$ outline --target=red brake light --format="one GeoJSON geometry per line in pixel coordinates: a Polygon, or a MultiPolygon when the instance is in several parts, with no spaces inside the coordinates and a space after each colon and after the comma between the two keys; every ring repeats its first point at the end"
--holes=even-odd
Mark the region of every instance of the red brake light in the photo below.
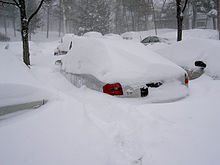
{"type": "Polygon", "coordinates": [[[188,84],[189,81],[188,76],[185,72],[185,84],[188,84]]]}
{"type": "Polygon", "coordinates": [[[123,93],[122,88],[120,83],[116,83],[112,84],[107,84],[103,86],[103,93],[106,93],[112,95],[123,95],[123,93]]]}

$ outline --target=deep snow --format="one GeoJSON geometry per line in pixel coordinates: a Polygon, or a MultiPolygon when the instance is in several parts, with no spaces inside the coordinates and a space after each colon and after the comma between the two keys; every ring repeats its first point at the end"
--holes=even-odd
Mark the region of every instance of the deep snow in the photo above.
{"type": "MultiPolygon", "coordinates": [[[[58,42],[31,42],[32,64],[30,72],[44,87],[51,92],[52,97],[47,104],[36,110],[26,111],[0,118],[0,160],[1,164],[8,165],[20,164],[25,165],[47,165],[51,164],[56,165],[66,165],[71,164],[83,165],[87,164],[102,165],[126,165],[130,164],[149,165],[208,165],[220,165],[220,145],[219,141],[220,137],[219,127],[220,105],[220,80],[214,80],[206,75],[190,82],[190,95],[186,98],[176,102],[160,104],[149,104],[145,98],[133,99],[121,99],[90,90],[84,87],[79,89],[70,84],[59,72],[54,63],[60,57],[53,57],[53,51],[58,42]]],[[[10,53],[21,59],[21,50],[20,43],[16,42],[9,42],[10,53]]],[[[0,43],[1,53],[6,43],[0,43]]],[[[199,36],[204,37],[203,32],[199,36]]],[[[190,32],[192,36],[195,32],[190,32]]],[[[161,44],[161,48],[165,45],[161,44]]]]}

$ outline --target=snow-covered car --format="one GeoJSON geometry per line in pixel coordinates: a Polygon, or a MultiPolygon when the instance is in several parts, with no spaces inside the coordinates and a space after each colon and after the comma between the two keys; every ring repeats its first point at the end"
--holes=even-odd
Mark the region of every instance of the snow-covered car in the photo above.
{"type": "Polygon", "coordinates": [[[117,40],[122,40],[123,38],[121,36],[117,34],[109,33],[110,34],[105,34],[104,37],[105,38],[117,40]]]}
{"type": "Polygon", "coordinates": [[[97,38],[102,38],[103,36],[100,32],[92,31],[88,32],[87,32],[83,34],[84,37],[88,37],[97,38]]]}
{"type": "Polygon", "coordinates": [[[156,43],[160,42],[160,39],[156,36],[149,36],[145,38],[140,42],[143,43],[145,45],[151,44],[152,43],[156,43]]]}
{"type": "Polygon", "coordinates": [[[214,79],[220,79],[220,70],[219,66],[220,56],[220,45],[218,40],[209,39],[193,38],[189,38],[179,42],[160,48],[162,49],[157,49],[156,52],[160,54],[162,56],[170,60],[181,67],[185,69],[189,74],[190,79],[194,79],[198,77],[204,73],[214,79]]]}
{"type": "Polygon", "coordinates": [[[23,62],[19,61],[15,56],[8,51],[4,50],[0,56],[0,78],[1,76],[0,83],[0,117],[7,114],[23,110],[37,108],[46,103],[48,99],[48,95],[49,96],[47,91],[41,87],[42,85],[35,78],[30,72],[30,71],[23,62]],[[8,65],[10,62],[10,68],[8,65]]]}
{"type": "Polygon", "coordinates": [[[145,46],[140,43],[135,43],[131,41],[123,40],[114,40],[102,38],[88,38],[82,37],[77,39],[73,47],[66,56],[62,58],[61,72],[65,75],[65,77],[77,87],[86,86],[89,88],[105,93],[122,97],[143,97],[148,96],[150,100],[155,102],[160,101],[175,100],[184,97],[188,94],[188,74],[180,67],[168,60],[155,53],[148,50],[145,46]]]}
{"type": "Polygon", "coordinates": [[[69,50],[71,49],[73,42],[73,40],[75,36],[74,34],[65,34],[63,38],[62,36],[60,43],[57,47],[54,52],[54,55],[66,55],[69,50]]]}

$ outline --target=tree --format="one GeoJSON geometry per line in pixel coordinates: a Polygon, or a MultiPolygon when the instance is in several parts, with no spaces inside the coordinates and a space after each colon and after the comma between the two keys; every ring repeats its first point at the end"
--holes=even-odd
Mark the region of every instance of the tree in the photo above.
{"type": "Polygon", "coordinates": [[[62,6],[63,6],[62,0],[57,0],[59,1],[55,4],[54,5],[53,11],[52,12],[54,17],[58,19],[58,26],[59,38],[61,35],[62,26],[63,14],[62,6]]]}
{"type": "MultiPolygon", "coordinates": [[[[29,32],[29,40],[31,40],[32,33],[33,34],[35,34],[36,30],[36,29],[40,28],[40,27],[42,24],[42,20],[39,14],[37,15],[35,15],[31,21],[29,25],[29,29],[28,34],[29,32]]],[[[28,16],[31,15],[32,11],[37,8],[37,5],[36,0],[28,0],[26,3],[26,11],[28,16]]]]}
{"type": "Polygon", "coordinates": [[[220,0],[218,0],[217,4],[218,16],[218,27],[219,37],[219,41],[220,39],[220,0]]]}
{"type": "Polygon", "coordinates": [[[18,13],[19,15],[17,8],[15,6],[8,4],[4,4],[0,5],[0,18],[1,18],[4,20],[0,23],[4,25],[5,33],[6,37],[7,35],[7,30],[9,21],[11,21],[13,26],[14,32],[14,36],[16,36],[16,17],[18,13]]]}
{"type": "Polygon", "coordinates": [[[109,7],[108,3],[104,0],[81,0],[80,3],[78,10],[79,15],[78,19],[79,29],[79,33],[80,35],[86,32],[93,31],[97,31],[103,34],[105,34],[109,32],[110,13],[109,7]]]}
{"type": "Polygon", "coordinates": [[[1,3],[6,4],[14,5],[19,9],[20,13],[21,30],[21,34],[23,46],[23,61],[28,67],[30,64],[30,60],[29,45],[28,38],[29,30],[29,26],[31,21],[38,12],[40,9],[44,1],[45,0],[40,0],[40,2],[38,6],[35,10],[31,12],[29,18],[27,15],[26,1],[24,0],[18,0],[4,1],[0,0],[1,3]]]}
{"type": "Polygon", "coordinates": [[[217,0],[196,0],[199,2],[198,5],[199,3],[198,7],[198,11],[204,13],[209,17],[212,18],[213,25],[213,29],[217,30],[216,29],[216,25],[217,13],[217,0]]]}
{"type": "Polygon", "coordinates": [[[182,39],[182,28],[184,12],[185,11],[188,0],[185,0],[184,6],[182,8],[181,0],[176,0],[177,14],[177,41],[181,41],[182,39]]]}
{"type": "Polygon", "coordinates": [[[47,22],[46,20],[47,24],[46,22],[47,28],[47,30],[46,37],[49,38],[49,31],[50,25],[49,27],[50,23],[50,15],[53,2],[52,0],[44,0],[44,3],[47,5],[44,5],[45,7],[47,18],[47,22]]]}
{"type": "Polygon", "coordinates": [[[198,4],[200,4],[199,1],[201,0],[193,0],[191,1],[190,2],[190,3],[192,7],[193,14],[192,19],[192,27],[193,29],[196,28],[196,22],[197,16],[198,4]]]}

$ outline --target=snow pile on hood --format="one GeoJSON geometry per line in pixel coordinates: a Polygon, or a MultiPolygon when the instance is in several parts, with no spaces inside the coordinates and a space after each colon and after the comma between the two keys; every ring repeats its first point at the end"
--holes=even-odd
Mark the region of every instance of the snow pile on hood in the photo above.
{"type": "Polygon", "coordinates": [[[104,36],[99,32],[91,31],[86,33],[82,36],[86,37],[90,37],[101,38],[104,36]]]}
{"type": "Polygon", "coordinates": [[[2,50],[2,52],[0,56],[0,78],[1,76],[0,83],[0,106],[5,106],[10,105],[19,104],[46,99],[47,95],[45,91],[41,88],[42,85],[31,75],[30,71],[25,64],[18,60],[14,55],[10,54],[11,53],[10,51],[2,50]]]}
{"type": "Polygon", "coordinates": [[[199,39],[193,38],[195,39],[188,39],[166,47],[161,49],[156,50],[159,54],[169,59],[178,65],[188,69],[196,67],[194,65],[195,61],[201,60],[207,64],[207,68],[205,69],[205,73],[214,78],[219,79],[220,77],[220,66],[219,68],[220,60],[220,41],[205,39],[199,39]]]}
{"type": "Polygon", "coordinates": [[[142,44],[124,40],[114,40],[95,38],[88,38],[80,37],[75,43],[72,49],[68,52],[67,56],[63,57],[62,61],[63,63],[62,68],[64,71],[79,74],[89,74],[93,75],[100,80],[104,82],[110,82],[108,83],[118,82],[127,84],[132,83],[143,82],[157,80],[165,80],[179,76],[183,73],[183,69],[177,66],[168,60],[149,50],[142,44]]]}

